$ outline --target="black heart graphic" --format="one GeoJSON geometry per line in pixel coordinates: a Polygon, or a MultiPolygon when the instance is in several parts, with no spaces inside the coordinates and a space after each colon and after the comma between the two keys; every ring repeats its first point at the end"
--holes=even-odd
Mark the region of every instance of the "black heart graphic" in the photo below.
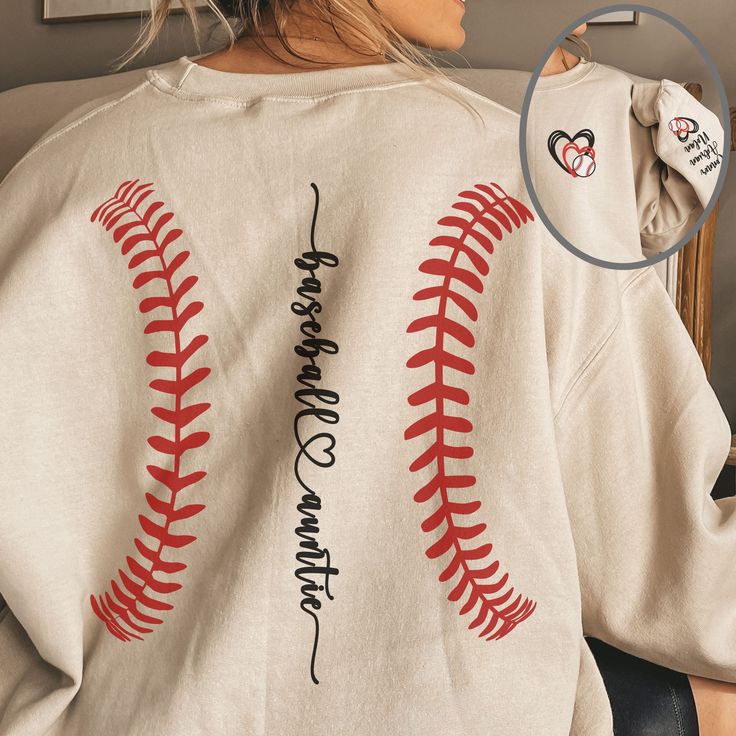
{"type": "Polygon", "coordinates": [[[336,445],[336,440],[334,436],[328,432],[320,432],[309,437],[307,441],[301,444],[301,453],[306,455],[311,462],[316,465],[323,468],[331,467],[336,462],[336,457],[333,451],[336,445]],[[325,446],[318,448],[322,454],[323,459],[318,458],[308,447],[316,441],[322,439],[326,440],[325,446]]]}
{"type": "Polygon", "coordinates": [[[561,140],[565,140],[572,145],[577,146],[576,141],[580,140],[585,142],[585,146],[592,149],[596,138],[590,129],[582,129],[572,137],[562,130],[556,130],[551,133],[548,139],[548,151],[557,164],[567,173],[572,173],[569,167],[559,156],[557,149],[557,145],[561,140]]]}

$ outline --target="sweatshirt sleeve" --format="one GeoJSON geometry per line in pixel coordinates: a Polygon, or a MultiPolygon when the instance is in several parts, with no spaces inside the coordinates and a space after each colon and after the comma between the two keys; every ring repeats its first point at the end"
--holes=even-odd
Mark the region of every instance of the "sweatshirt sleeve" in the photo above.
{"type": "MultiPolygon", "coordinates": [[[[70,340],[66,318],[81,304],[87,284],[76,281],[80,260],[90,258],[90,250],[77,245],[79,231],[77,218],[65,219],[63,202],[71,187],[59,164],[28,163],[28,154],[0,184],[0,344],[3,350],[0,365],[0,446],[3,452],[0,488],[0,735],[45,733],[80,687],[83,646],[79,586],[89,568],[81,518],[86,515],[80,496],[88,486],[79,483],[79,475],[94,473],[94,466],[81,467],[64,452],[71,445],[60,440],[64,436],[76,438],[80,447],[90,442],[92,430],[69,422],[63,406],[90,405],[90,396],[81,402],[70,387],[75,377],[96,363],[89,358],[93,352],[70,340]],[[76,470],[76,480],[69,483],[71,469],[76,470]]],[[[91,384],[102,391],[103,378],[96,373],[91,384]]]]}
{"type": "Polygon", "coordinates": [[[595,355],[581,371],[554,417],[562,475],[578,561],[581,589],[584,633],[645,659],[678,671],[736,683],[736,498],[715,500],[709,495],[727,458],[731,436],[728,423],[686,330],[652,267],[648,267],[627,283],[621,297],[619,317],[595,355]]]}
{"type": "Polygon", "coordinates": [[[681,85],[669,80],[634,83],[632,87],[632,109],[638,130],[631,130],[642,246],[655,251],[662,251],[673,245],[683,236],[708,205],[714,192],[723,160],[724,132],[718,117],[698,101],[681,85]]]}

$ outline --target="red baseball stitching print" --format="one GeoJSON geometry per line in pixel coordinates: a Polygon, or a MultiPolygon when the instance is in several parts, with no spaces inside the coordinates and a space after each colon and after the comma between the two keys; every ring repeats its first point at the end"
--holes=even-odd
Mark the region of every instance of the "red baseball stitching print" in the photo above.
{"type": "Polygon", "coordinates": [[[411,322],[406,333],[430,330],[434,333],[434,344],[413,355],[405,365],[410,368],[433,365],[435,380],[408,396],[410,406],[432,405],[431,411],[408,427],[404,434],[405,441],[428,434],[432,444],[408,466],[412,473],[436,462],[436,471],[431,480],[413,495],[418,504],[438,499],[438,505],[420,525],[427,534],[445,524],[444,534],[424,552],[431,560],[451,552],[448,564],[438,577],[440,582],[447,582],[460,571],[459,580],[447,596],[449,601],[457,601],[468,591],[467,600],[458,613],[465,615],[479,603],[477,615],[469,624],[469,629],[485,625],[477,636],[500,640],[534,612],[536,603],[518,593],[512,601],[514,588],[508,585],[508,572],[489,582],[499,569],[499,562],[488,558],[493,546],[490,542],[464,548],[461,543],[476,539],[487,528],[485,523],[462,525],[457,517],[467,518],[482,507],[479,500],[455,500],[450,493],[472,487],[476,481],[474,475],[453,475],[446,466],[447,459],[467,460],[473,453],[472,447],[451,445],[445,432],[470,433],[474,427],[468,419],[447,413],[445,401],[468,406],[470,399],[468,392],[446,381],[445,369],[471,375],[476,371],[473,363],[457,354],[445,343],[448,337],[471,349],[476,342],[471,330],[447,314],[450,301],[473,323],[479,314],[472,301],[453,288],[453,282],[460,282],[477,294],[484,292],[482,278],[489,273],[489,265],[477,246],[491,255],[494,248],[493,240],[502,241],[502,228],[509,233],[535,217],[522,203],[507,195],[498,184],[475,184],[473,189],[462,191],[452,207],[470,216],[444,216],[437,224],[451,229],[450,233],[439,235],[429,242],[430,246],[450,247],[449,258],[429,258],[419,265],[420,272],[441,278],[440,284],[417,290],[412,299],[423,301],[437,300],[434,311],[411,322]],[[467,259],[470,269],[457,264],[461,254],[467,259]],[[470,562],[482,564],[480,568],[471,568],[470,562]]]}
{"type": "Polygon", "coordinates": [[[130,555],[126,557],[128,572],[118,569],[120,584],[113,578],[110,583],[111,592],[89,597],[93,611],[105,624],[109,632],[122,641],[139,640],[154,630],[150,626],[164,623],[161,619],[142,611],[140,605],[156,611],[171,610],[173,606],[161,598],[183,587],[179,583],[157,579],[155,573],[171,575],[186,568],[186,564],[162,558],[166,548],[179,549],[197,540],[193,535],[171,533],[172,524],[191,518],[206,507],[202,504],[177,505],[179,493],[202,479],[207,473],[199,470],[182,475],[182,461],[184,454],[205,444],[210,436],[208,432],[196,431],[184,435],[185,428],[211,406],[208,402],[183,405],[184,394],[211,373],[209,367],[199,367],[183,376],[184,365],[208,339],[207,335],[198,334],[183,348],[181,344],[181,332],[185,325],[203,309],[202,301],[190,301],[183,306],[182,301],[198,280],[194,275],[185,276],[175,287],[173,277],[189,256],[189,251],[182,250],[171,257],[167,250],[182,234],[182,229],[165,227],[174,218],[171,212],[159,211],[165,203],[154,200],[141,215],[139,209],[154,190],[150,184],[135,180],[123,182],[112,196],[96,208],[89,219],[93,222],[99,220],[117,243],[121,244],[121,254],[126,257],[137,246],[143,246],[127,261],[130,270],[146,264],[145,268],[137,273],[132,283],[134,290],[157,279],[161,282],[163,294],[142,299],[138,307],[144,315],[162,308],[168,318],[152,319],[145,327],[144,334],[169,332],[174,340],[171,352],[153,351],[146,356],[150,366],[174,371],[175,378],[157,378],[149,383],[150,388],[174,399],[174,407],[154,406],[150,411],[173,431],[173,439],[157,435],[146,438],[151,448],[171,458],[171,468],[150,464],[145,467],[153,480],[167,489],[168,496],[164,500],[149,492],[144,495],[154,516],[138,515],[142,532],[155,541],[151,543],[138,536],[133,541],[144,562],[139,562],[130,555]]]}

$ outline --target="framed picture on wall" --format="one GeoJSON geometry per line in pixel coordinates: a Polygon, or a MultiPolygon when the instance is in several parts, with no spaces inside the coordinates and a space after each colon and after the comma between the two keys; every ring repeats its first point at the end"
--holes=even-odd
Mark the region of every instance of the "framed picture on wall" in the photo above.
{"type": "Polygon", "coordinates": [[[588,21],[588,25],[635,25],[639,23],[639,11],[612,11],[595,17],[588,21]]]}
{"type": "MultiPolygon", "coordinates": [[[[150,0],[44,0],[43,7],[43,22],[56,22],[90,20],[139,16],[143,12],[150,12],[150,0]]],[[[173,0],[172,6],[176,12],[183,12],[180,0],[173,0]]],[[[195,5],[201,7],[207,6],[205,0],[195,0],[195,5]]]]}

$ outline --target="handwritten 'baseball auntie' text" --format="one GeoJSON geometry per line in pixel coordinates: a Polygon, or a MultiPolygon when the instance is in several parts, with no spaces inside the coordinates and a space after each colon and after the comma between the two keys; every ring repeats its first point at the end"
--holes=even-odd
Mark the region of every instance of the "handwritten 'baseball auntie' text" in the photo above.
{"type": "Polygon", "coordinates": [[[294,464],[295,478],[305,492],[297,506],[302,521],[295,531],[300,540],[296,558],[300,565],[295,571],[296,577],[302,582],[300,607],[314,619],[315,631],[310,666],[311,679],[316,684],[320,683],[313,672],[319,635],[319,619],[317,613],[323,604],[318,595],[322,592],[329,600],[333,599],[329,589],[329,576],[338,574],[339,570],[331,566],[328,548],[320,548],[316,535],[319,531],[319,521],[316,515],[322,508],[321,498],[304,480],[300,471],[302,458],[318,468],[330,468],[335,462],[335,437],[328,431],[316,431],[311,418],[328,425],[339,422],[339,413],[328,406],[339,404],[338,392],[320,386],[322,379],[322,369],[317,361],[324,356],[338,353],[338,344],[334,341],[317,336],[323,328],[315,316],[322,312],[323,305],[314,296],[322,292],[321,281],[315,275],[321,267],[336,267],[340,261],[335,254],[316,249],[314,239],[316,219],[319,206],[319,190],[312,182],[315,198],[310,237],[310,249],[293,261],[299,270],[306,272],[297,291],[301,301],[292,302],[291,311],[302,318],[300,329],[303,339],[293,348],[298,356],[307,359],[296,379],[303,387],[294,392],[295,398],[306,407],[295,415],[293,429],[299,447],[294,464]],[[307,429],[302,431],[302,424],[307,424],[307,429]]]}

